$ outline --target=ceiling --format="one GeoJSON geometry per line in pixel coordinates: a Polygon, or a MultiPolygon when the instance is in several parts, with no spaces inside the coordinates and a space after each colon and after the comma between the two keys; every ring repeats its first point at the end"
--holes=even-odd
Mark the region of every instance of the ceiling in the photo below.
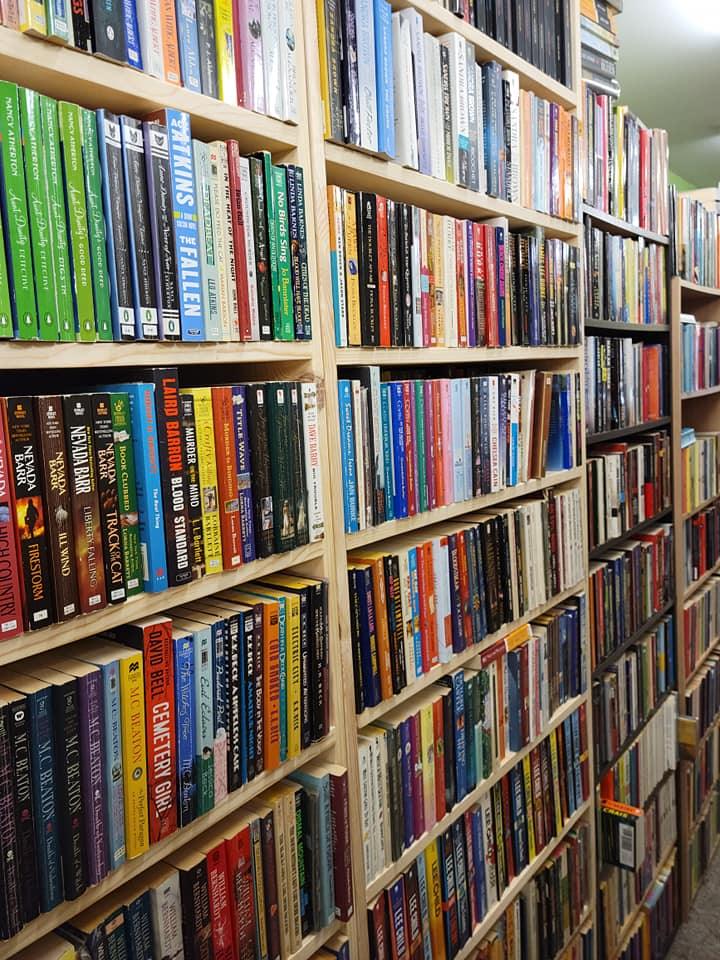
{"type": "MultiPolygon", "coordinates": [[[[720,182],[720,18],[716,12],[711,30],[701,12],[694,18],[690,9],[703,6],[702,0],[624,0],[624,9],[617,19],[620,48],[619,79],[622,90],[621,98],[649,127],[664,127],[669,131],[671,171],[698,187],[714,186],[720,182]]],[[[720,12],[720,0],[705,0],[705,6],[720,12]]]]}

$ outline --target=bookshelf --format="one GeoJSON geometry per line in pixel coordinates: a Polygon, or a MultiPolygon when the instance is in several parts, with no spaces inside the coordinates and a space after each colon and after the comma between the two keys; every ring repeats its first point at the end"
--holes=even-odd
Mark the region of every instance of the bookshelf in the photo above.
{"type": "MultiPolygon", "coordinates": [[[[673,277],[671,281],[671,333],[673,356],[679,359],[673,366],[673,454],[675,478],[674,501],[674,524],[679,533],[700,512],[716,504],[719,497],[710,497],[690,510],[683,512],[682,492],[683,488],[681,431],[684,426],[700,431],[716,429],[720,411],[718,387],[682,392],[683,345],[680,314],[694,314],[698,325],[720,320],[720,290],[673,277]]],[[[711,637],[709,646],[696,660],[691,670],[687,669],[685,652],[688,641],[683,613],[686,605],[695,600],[720,568],[720,560],[710,564],[706,570],[690,583],[685,582],[685,536],[678,536],[676,546],[676,593],[677,599],[676,638],[679,702],[680,714],[687,714],[685,697],[696,685],[697,679],[709,657],[717,651],[719,637],[711,637]]],[[[711,788],[700,813],[694,817],[687,788],[680,790],[679,821],[679,855],[681,882],[681,917],[686,919],[701,877],[717,847],[713,844],[708,858],[702,863],[693,863],[693,841],[709,809],[715,790],[711,788]]],[[[718,722],[716,717],[708,730],[701,734],[699,717],[689,717],[694,730],[690,743],[682,749],[679,782],[684,785],[693,765],[718,722]]]]}

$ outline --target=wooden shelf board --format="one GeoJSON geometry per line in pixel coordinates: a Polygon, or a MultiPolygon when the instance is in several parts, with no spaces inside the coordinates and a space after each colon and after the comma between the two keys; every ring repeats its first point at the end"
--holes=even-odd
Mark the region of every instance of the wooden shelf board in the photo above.
{"type": "Polygon", "coordinates": [[[390,0],[393,10],[412,8],[419,11],[423,18],[423,27],[425,32],[438,36],[451,31],[459,34],[476,47],[478,61],[495,60],[519,74],[521,88],[531,90],[540,96],[552,100],[570,110],[576,109],[578,102],[578,96],[574,90],[557,81],[475,27],[444,9],[442,4],[428,0],[390,0]]]}
{"type": "Polygon", "coordinates": [[[720,393],[720,385],[709,387],[699,390],[681,393],[681,400],[691,400],[720,393]]]}
{"type": "Polygon", "coordinates": [[[617,764],[622,756],[633,744],[650,722],[664,705],[672,690],[666,690],[648,714],[630,734],[626,738],[620,746],[612,758],[600,767],[595,777],[596,782],[600,782],[608,771],[617,764]]]}
{"type": "Polygon", "coordinates": [[[498,348],[474,347],[383,348],[365,347],[336,348],[336,362],[339,367],[371,365],[391,366],[443,364],[505,363],[512,362],[534,363],[570,360],[575,362],[583,356],[583,346],[549,346],[533,347],[510,346],[498,348]]]}
{"type": "Polygon", "coordinates": [[[687,675],[685,679],[685,691],[687,694],[687,688],[698,674],[701,669],[709,657],[714,653],[718,653],[718,643],[719,637],[716,637],[713,642],[703,653],[693,668],[687,675]]]}
{"type": "Polygon", "coordinates": [[[611,539],[600,545],[594,548],[590,552],[590,560],[600,559],[606,551],[617,549],[624,541],[631,539],[657,523],[663,522],[671,512],[671,508],[667,508],[654,516],[641,522],[623,533],[619,536],[611,539]]]}
{"type": "Polygon", "coordinates": [[[662,245],[669,245],[669,237],[642,228],[610,214],[599,210],[587,204],[583,204],[583,212],[584,216],[601,225],[608,232],[624,236],[636,238],[642,238],[650,242],[662,245]]]}
{"type": "Polygon", "coordinates": [[[460,668],[479,655],[485,650],[517,628],[531,621],[585,588],[585,581],[581,580],[574,586],[550,599],[544,604],[511,623],[502,627],[496,632],[485,637],[483,641],[455,655],[446,663],[440,663],[414,681],[397,694],[356,715],[356,725],[359,730],[374,722],[395,708],[406,702],[442,677],[460,668]]]}
{"type": "Polygon", "coordinates": [[[544,739],[588,699],[585,693],[563,704],[545,726],[544,731],[530,743],[517,752],[508,754],[493,773],[479,784],[466,796],[444,817],[418,838],[402,853],[400,857],[374,878],[366,889],[366,898],[369,903],[400,874],[405,871],[430,842],[436,839],[469,809],[544,739]]]}
{"type": "Polygon", "coordinates": [[[278,554],[243,565],[234,570],[203,577],[187,585],[156,593],[143,593],[120,604],[110,605],[100,612],[81,616],[61,624],[57,624],[24,634],[0,644],[0,665],[6,665],[36,654],[61,647],[66,644],[110,630],[130,621],[157,614],[176,606],[192,602],[249,581],[324,556],[324,545],[321,541],[286,553],[278,554]]]}
{"type": "Polygon", "coordinates": [[[720,297],[720,288],[715,288],[698,284],[687,280],[681,279],[680,282],[681,289],[684,291],[709,297],[720,297]]]}
{"type": "MultiPolygon", "coordinates": [[[[309,762],[319,757],[335,746],[337,739],[335,732],[331,731],[328,736],[274,770],[262,773],[240,789],[229,794],[224,801],[212,810],[158,843],[152,845],[146,853],[135,859],[128,861],[110,874],[99,884],[90,888],[78,899],[62,903],[52,911],[41,915],[26,926],[11,940],[0,945],[0,960],[6,960],[111,893],[122,888],[125,884],[173,852],[181,848],[227,817],[240,809],[264,791],[309,762]]],[[[303,947],[299,956],[310,957],[314,951],[306,953],[303,947]]]]}
{"type": "Polygon", "coordinates": [[[348,551],[375,544],[395,536],[419,530],[446,520],[461,517],[466,514],[530,495],[554,486],[559,486],[581,480],[584,472],[584,467],[578,467],[571,470],[550,472],[546,477],[509,487],[495,493],[444,506],[409,517],[385,522],[376,526],[369,527],[356,533],[346,534],[346,546],[348,551]]]}
{"type": "MultiPolygon", "coordinates": [[[[717,727],[720,720],[720,711],[715,716],[710,724],[698,740],[697,746],[695,749],[695,757],[697,756],[711,734],[714,728],[717,727]]],[[[683,759],[688,759],[687,757],[683,757],[683,759]]],[[[697,721],[697,717],[693,719],[697,721]]]]}
{"type": "Polygon", "coordinates": [[[720,559],[715,564],[706,571],[703,575],[686,586],[683,596],[683,601],[685,602],[698,591],[698,589],[706,583],[712,576],[720,571],[720,559]]]}
{"type": "Polygon", "coordinates": [[[93,367],[127,367],[131,366],[259,363],[282,362],[309,362],[312,358],[312,344],[308,342],[285,342],[273,341],[242,343],[201,343],[158,341],[117,342],[109,343],[63,343],[4,341],[0,343],[0,370],[74,369],[93,367]]]}
{"type": "Polygon", "coordinates": [[[667,416],[656,420],[592,434],[589,434],[586,438],[586,446],[594,445],[606,442],[612,442],[619,439],[632,436],[667,426],[671,423],[671,418],[667,416]]]}
{"type": "Polygon", "coordinates": [[[619,336],[644,336],[669,334],[670,329],[669,324],[651,324],[629,323],[606,320],[591,320],[585,319],[584,324],[585,331],[592,330],[607,331],[619,336]]]}
{"type": "Polygon", "coordinates": [[[435,212],[463,218],[478,219],[494,217],[507,217],[511,228],[534,226],[542,227],[548,236],[577,241],[580,235],[580,225],[541,213],[437,179],[378,156],[366,153],[347,146],[327,142],[325,147],[327,182],[354,190],[370,190],[400,201],[412,203],[435,212]]]}
{"type": "Polygon", "coordinates": [[[705,500],[690,510],[682,514],[681,520],[685,521],[704,509],[712,505],[720,497],[720,493],[718,493],[705,500]]]}
{"type": "Polygon", "coordinates": [[[597,678],[636,642],[655,627],[663,617],[671,613],[675,602],[673,599],[651,617],[628,638],[606,656],[593,668],[592,675],[593,679],[597,678]]]}
{"type": "Polygon", "coordinates": [[[289,960],[311,960],[320,949],[334,936],[342,931],[344,925],[338,920],[334,920],[331,924],[321,930],[311,934],[304,938],[302,945],[295,953],[290,955],[289,960]]]}
{"type": "Polygon", "coordinates": [[[119,114],[131,114],[141,119],[149,113],[166,107],[190,113],[193,136],[204,140],[237,139],[244,151],[263,149],[282,152],[293,149],[298,143],[297,127],[165,82],[129,67],[86,54],[74,48],[59,45],[9,29],[0,30],[0,75],[6,80],[10,80],[61,100],[69,100],[93,109],[102,107],[119,114]]]}

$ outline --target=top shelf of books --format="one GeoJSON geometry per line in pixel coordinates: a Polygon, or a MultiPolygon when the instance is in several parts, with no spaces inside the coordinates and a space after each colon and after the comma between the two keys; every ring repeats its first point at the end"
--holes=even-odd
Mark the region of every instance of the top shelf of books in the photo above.
{"type": "Polygon", "coordinates": [[[93,109],[104,107],[113,112],[141,117],[162,108],[174,108],[190,115],[193,135],[203,140],[224,139],[237,139],[245,152],[264,149],[274,152],[290,151],[298,145],[297,126],[192,91],[156,78],[123,65],[87,55],[74,48],[61,46],[9,29],[0,29],[0,76],[60,100],[69,100],[93,109]]]}

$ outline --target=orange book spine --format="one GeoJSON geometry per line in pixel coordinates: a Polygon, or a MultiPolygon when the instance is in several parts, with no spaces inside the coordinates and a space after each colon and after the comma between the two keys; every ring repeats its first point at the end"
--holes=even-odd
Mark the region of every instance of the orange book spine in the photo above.
{"type": "Polygon", "coordinates": [[[439,651],[437,631],[434,585],[434,572],[432,542],[428,541],[421,546],[425,559],[425,590],[429,611],[429,664],[431,668],[439,663],[439,651]]]}
{"type": "Polygon", "coordinates": [[[263,613],[263,666],[265,681],[263,688],[264,739],[265,770],[277,769],[280,763],[280,673],[279,650],[279,604],[275,602],[265,602],[263,613]]]}
{"type": "Polygon", "coordinates": [[[466,291],[466,277],[468,268],[465,243],[465,221],[457,219],[455,223],[455,231],[457,278],[456,290],[457,304],[458,336],[458,345],[465,348],[468,344],[468,333],[466,291]]]}
{"type": "Polygon", "coordinates": [[[164,67],[164,76],[166,81],[180,86],[181,80],[180,60],[175,7],[174,0],[160,0],[163,57],[164,67]]]}
{"type": "Polygon", "coordinates": [[[160,617],[143,627],[143,654],[147,755],[147,775],[150,843],[157,842],[177,831],[177,808],[175,782],[176,766],[175,711],[172,636],[172,622],[164,617],[160,617]]]}
{"type": "Polygon", "coordinates": [[[232,389],[228,387],[212,387],[212,402],[216,458],[223,561],[224,568],[229,569],[239,566],[242,562],[242,547],[241,524],[238,490],[238,472],[234,430],[234,417],[232,401],[232,389]]]}

